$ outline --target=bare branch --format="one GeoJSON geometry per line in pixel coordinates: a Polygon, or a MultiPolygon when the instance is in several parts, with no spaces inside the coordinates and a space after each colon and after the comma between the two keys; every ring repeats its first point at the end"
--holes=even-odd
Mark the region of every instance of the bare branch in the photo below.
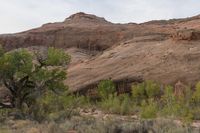
{"type": "Polygon", "coordinates": [[[12,83],[12,86],[10,82],[9,84],[5,79],[3,82],[5,86],[12,94],[12,95],[16,95],[16,90],[14,90],[14,87],[12,83]]]}

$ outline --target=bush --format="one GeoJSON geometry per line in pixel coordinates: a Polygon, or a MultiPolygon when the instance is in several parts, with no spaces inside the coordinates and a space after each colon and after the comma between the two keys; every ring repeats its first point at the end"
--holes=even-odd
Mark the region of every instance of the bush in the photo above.
{"type": "Polygon", "coordinates": [[[183,120],[188,122],[189,121],[192,119],[192,115],[190,111],[190,107],[189,104],[187,104],[188,101],[184,99],[189,98],[189,95],[191,94],[187,94],[188,96],[182,98],[178,97],[175,96],[173,92],[173,88],[171,86],[167,86],[164,91],[164,95],[163,95],[161,100],[162,104],[161,115],[166,117],[167,116],[171,117],[182,118],[183,120]]]}
{"type": "Polygon", "coordinates": [[[192,96],[192,102],[196,105],[200,106],[200,83],[199,81],[196,85],[196,89],[192,96]]]}
{"type": "Polygon", "coordinates": [[[173,111],[174,113],[173,109],[175,105],[176,101],[175,97],[173,93],[173,87],[169,86],[166,86],[164,90],[164,94],[161,98],[161,100],[163,108],[162,113],[163,111],[163,115],[173,115],[173,111]]]}
{"type": "Polygon", "coordinates": [[[150,98],[156,98],[160,96],[161,94],[160,85],[152,81],[147,81],[140,84],[136,85],[134,85],[132,87],[132,96],[134,100],[135,100],[138,105],[139,103],[140,105],[141,101],[146,100],[150,98]]]}
{"type": "Polygon", "coordinates": [[[64,120],[65,118],[69,118],[74,115],[78,114],[78,112],[77,108],[79,107],[86,106],[86,104],[88,104],[85,97],[81,96],[81,97],[69,94],[66,92],[65,94],[59,95],[56,94],[51,92],[47,92],[44,96],[37,100],[36,104],[29,110],[29,112],[35,120],[39,121],[48,120],[64,120]]]}
{"type": "Polygon", "coordinates": [[[132,96],[134,101],[138,104],[143,100],[148,98],[147,97],[145,89],[145,83],[140,83],[142,84],[134,85],[132,87],[132,96]]]}
{"type": "Polygon", "coordinates": [[[195,120],[200,120],[200,114],[199,116],[200,112],[200,108],[198,107],[191,109],[192,119],[195,120]]]}
{"type": "Polygon", "coordinates": [[[130,98],[128,95],[122,95],[121,107],[120,112],[121,115],[130,114],[131,112],[131,107],[132,109],[130,98]]]}
{"type": "Polygon", "coordinates": [[[131,103],[130,99],[128,95],[123,95],[119,96],[115,95],[110,95],[108,99],[105,99],[100,102],[100,107],[105,111],[109,113],[114,113],[124,115],[130,114],[131,112],[131,103]]]}
{"type": "Polygon", "coordinates": [[[116,91],[116,89],[114,83],[110,80],[104,80],[100,82],[98,86],[98,93],[100,97],[104,99],[108,99],[110,95],[113,95],[116,91]]]}
{"type": "Polygon", "coordinates": [[[160,85],[152,81],[146,81],[145,83],[145,87],[146,93],[149,99],[150,98],[155,98],[160,96],[161,94],[160,85]]]}
{"type": "Polygon", "coordinates": [[[120,99],[115,95],[110,95],[108,98],[103,100],[99,103],[101,108],[107,112],[110,113],[115,113],[119,114],[120,112],[120,99]]]}
{"type": "Polygon", "coordinates": [[[157,103],[153,100],[149,100],[147,104],[147,102],[143,101],[141,109],[141,118],[148,119],[155,118],[157,115],[158,108],[157,103]]]}
{"type": "Polygon", "coordinates": [[[4,122],[9,116],[9,114],[14,110],[8,109],[0,109],[0,122],[4,122]]]}

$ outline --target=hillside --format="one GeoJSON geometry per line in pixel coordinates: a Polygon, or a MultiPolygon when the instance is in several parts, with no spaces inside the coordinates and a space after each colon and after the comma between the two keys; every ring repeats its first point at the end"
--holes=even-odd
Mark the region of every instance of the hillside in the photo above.
{"type": "Polygon", "coordinates": [[[191,17],[191,18],[167,20],[156,21],[152,21],[140,24],[131,23],[127,24],[115,24],[107,21],[103,18],[97,17],[98,16],[82,13],[77,13],[64,20],[63,22],[51,23],[46,24],[41,27],[23,32],[14,34],[0,35],[0,42],[6,50],[11,50],[16,48],[37,46],[41,47],[52,46],[64,49],[72,55],[72,61],[68,69],[68,78],[66,82],[72,91],[83,89],[90,85],[95,83],[101,80],[110,78],[114,80],[127,79],[132,78],[144,80],[155,80],[165,84],[174,84],[179,81],[189,85],[192,85],[200,80],[200,47],[199,43],[200,37],[200,16],[191,17]]]}

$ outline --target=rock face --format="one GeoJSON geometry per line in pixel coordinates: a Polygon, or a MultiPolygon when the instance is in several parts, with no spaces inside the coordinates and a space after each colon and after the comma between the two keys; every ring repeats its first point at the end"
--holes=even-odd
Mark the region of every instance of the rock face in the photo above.
{"type": "Polygon", "coordinates": [[[172,36],[174,40],[189,40],[187,41],[196,40],[200,40],[200,31],[192,29],[188,30],[186,29],[184,30],[176,31],[172,36]]]}
{"type": "Polygon", "coordinates": [[[23,32],[14,34],[0,35],[0,42],[6,50],[10,50],[21,47],[44,46],[48,47],[51,46],[62,48],[72,55],[72,61],[68,69],[68,78],[66,82],[72,91],[76,91],[79,90],[85,86],[91,85],[101,80],[110,78],[114,80],[133,78],[141,78],[144,80],[150,79],[159,81],[165,84],[174,84],[178,81],[191,85],[200,79],[200,42],[199,44],[200,36],[200,16],[183,19],[164,20],[158,21],[152,21],[140,24],[131,23],[127,24],[114,24],[94,15],[82,13],[77,13],[64,20],[64,22],[50,23],[46,24],[41,27],[23,32]]]}
{"type": "Polygon", "coordinates": [[[7,50],[11,50],[12,49],[21,47],[38,46],[53,46],[63,48],[69,48],[74,47],[83,49],[91,51],[102,51],[115,44],[122,40],[125,40],[127,36],[124,36],[124,34],[128,34],[127,31],[128,31],[128,27],[123,26],[119,25],[117,26],[109,22],[108,22],[103,18],[95,17],[97,16],[82,13],[78,13],[71,16],[61,23],[52,23],[46,24],[39,28],[20,33],[8,35],[1,35],[0,40],[0,41],[7,50]]]}

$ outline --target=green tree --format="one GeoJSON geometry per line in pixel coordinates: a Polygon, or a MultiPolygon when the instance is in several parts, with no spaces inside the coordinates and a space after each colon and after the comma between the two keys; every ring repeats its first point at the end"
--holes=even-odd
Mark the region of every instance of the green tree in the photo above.
{"type": "Polygon", "coordinates": [[[66,78],[66,73],[63,68],[68,64],[70,60],[70,56],[66,54],[63,50],[60,50],[53,48],[46,49],[46,53],[42,56],[38,54],[34,54],[24,49],[20,49],[11,52],[3,53],[1,49],[0,62],[0,80],[3,85],[10,91],[12,95],[11,103],[12,104],[8,105],[4,103],[0,103],[0,108],[13,108],[22,109],[23,105],[25,105],[29,107],[34,104],[35,101],[49,90],[55,93],[66,90],[66,87],[63,82],[66,78]]]}
{"type": "Polygon", "coordinates": [[[116,91],[116,89],[114,83],[110,80],[105,80],[101,81],[98,85],[98,93],[101,98],[105,99],[109,98],[109,95],[111,95],[115,93],[116,91]]]}

